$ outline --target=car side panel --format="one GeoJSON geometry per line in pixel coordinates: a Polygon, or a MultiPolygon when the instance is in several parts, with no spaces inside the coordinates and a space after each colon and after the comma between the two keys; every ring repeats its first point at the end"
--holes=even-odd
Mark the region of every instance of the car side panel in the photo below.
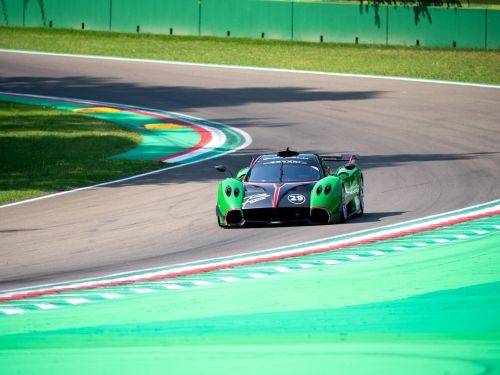
{"type": "Polygon", "coordinates": [[[311,210],[319,208],[325,209],[328,213],[330,218],[330,222],[334,222],[338,221],[339,207],[341,203],[342,187],[342,180],[336,176],[327,176],[316,183],[311,192],[311,210]]]}
{"type": "Polygon", "coordinates": [[[236,209],[241,209],[243,204],[244,186],[242,182],[234,178],[227,178],[219,183],[218,187],[217,200],[217,204],[218,212],[222,217],[226,216],[228,211],[236,209]]]}
{"type": "Polygon", "coordinates": [[[346,194],[346,204],[351,203],[358,195],[360,191],[360,187],[362,182],[362,173],[360,168],[356,166],[351,165],[349,166],[344,166],[337,169],[336,175],[343,181],[346,194]]]}

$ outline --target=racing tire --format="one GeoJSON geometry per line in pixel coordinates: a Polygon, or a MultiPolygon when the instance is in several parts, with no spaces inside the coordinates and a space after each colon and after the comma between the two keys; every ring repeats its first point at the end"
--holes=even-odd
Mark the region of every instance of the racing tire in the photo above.
{"type": "Polygon", "coordinates": [[[358,202],[359,206],[358,209],[357,216],[362,216],[364,213],[365,206],[364,197],[364,183],[363,179],[361,179],[360,188],[359,187],[358,198],[358,202]]]}
{"type": "Polygon", "coordinates": [[[217,223],[219,227],[224,228],[228,228],[226,227],[228,226],[224,225],[224,221],[222,217],[218,216],[217,217],[217,223]]]}
{"type": "Polygon", "coordinates": [[[341,201],[339,211],[339,222],[341,223],[345,223],[347,219],[348,215],[348,211],[346,201],[346,197],[345,199],[346,194],[344,186],[342,185],[341,197],[341,201]]]}

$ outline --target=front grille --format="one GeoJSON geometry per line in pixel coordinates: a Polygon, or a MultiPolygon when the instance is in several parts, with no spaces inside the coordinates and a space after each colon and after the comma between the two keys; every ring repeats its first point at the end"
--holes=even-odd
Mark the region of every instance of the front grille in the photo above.
{"type": "Polygon", "coordinates": [[[272,222],[295,221],[305,221],[309,219],[309,208],[261,208],[259,209],[249,209],[243,210],[243,216],[245,221],[252,222],[272,222]]]}
{"type": "Polygon", "coordinates": [[[315,223],[319,223],[317,224],[324,223],[328,223],[330,219],[330,216],[327,210],[322,208],[313,208],[311,211],[311,220],[315,223]]]}
{"type": "Polygon", "coordinates": [[[242,220],[242,215],[240,210],[232,210],[228,212],[226,216],[226,220],[227,224],[231,225],[240,224],[242,220]]]}

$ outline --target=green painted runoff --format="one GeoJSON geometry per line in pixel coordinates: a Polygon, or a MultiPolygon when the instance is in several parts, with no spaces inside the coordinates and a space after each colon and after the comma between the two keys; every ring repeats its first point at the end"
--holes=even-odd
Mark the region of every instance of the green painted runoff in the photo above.
{"type": "Polygon", "coordinates": [[[143,373],[148,374],[223,374],[227,373],[250,374],[384,374],[393,373],[416,374],[461,374],[500,373],[500,255],[499,251],[500,234],[492,234],[479,239],[452,244],[437,245],[369,260],[322,267],[259,279],[133,297],[118,301],[110,301],[55,310],[34,312],[22,315],[0,317],[0,368],[6,373],[33,374],[143,373]]]}

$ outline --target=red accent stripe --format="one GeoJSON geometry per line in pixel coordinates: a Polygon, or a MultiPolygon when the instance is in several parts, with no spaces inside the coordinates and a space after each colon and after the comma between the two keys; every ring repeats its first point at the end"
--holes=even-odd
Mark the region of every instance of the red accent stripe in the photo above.
{"type": "Polygon", "coordinates": [[[273,208],[277,208],[278,207],[279,199],[279,193],[283,185],[284,184],[274,184],[275,192],[274,190],[273,203],[273,208]]]}
{"type": "Polygon", "coordinates": [[[79,290],[85,290],[132,284],[143,282],[154,281],[176,278],[182,276],[201,274],[213,271],[248,265],[280,260],[290,258],[338,250],[358,245],[367,244],[414,234],[463,223],[487,217],[500,215],[500,209],[490,212],[482,213],[454,219],[438,224],[429,224],[418,228],[403,230],[395,233],[383,234],[367,239],[349,241],[343,244],[327,246],[322,248],[307,249],[291,254],[282,254],[262,256],[257,259],[243,259],[239,261],[236,260],[229,265],[208,265],[190,270],[176,272],[165,275],[158,275],[139,278],[132,280],[114,280],[99,282],[90,285],[86,285],[70,287],[60,287],[47,290],[43,290],[23,292],[7,297],[0,297],[0,302],[4,302],[36,297],[70,291],[79,290]]]}

